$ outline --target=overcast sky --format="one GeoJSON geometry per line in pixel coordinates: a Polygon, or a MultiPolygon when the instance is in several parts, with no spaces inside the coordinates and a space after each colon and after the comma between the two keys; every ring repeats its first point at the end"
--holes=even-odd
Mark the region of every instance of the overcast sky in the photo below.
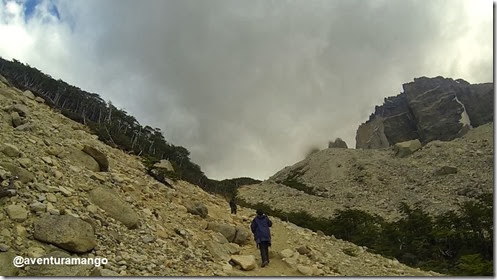
{"type": "Polygon", "coordinates": [[[186,147],[208,177],[219,179],[246,176],[265,179],[279,170],[302,159],[312,146],[326,148],[329,141],[341,136],[350,147],[355,147],[355,132],[385,97],[400,94],[402,84],[421,76],[462,78],[471,83],[491,82],[493,77],[492,1],[386,0],[301,0],[297,1],[271,0],[170,0],[150,1],[100,0],[20,1],[0,0],[0,56],[6,59],[15,58],[76,86],[99,95],[137,118],[141,124],[161,128],[169,142],[186,147]]]}

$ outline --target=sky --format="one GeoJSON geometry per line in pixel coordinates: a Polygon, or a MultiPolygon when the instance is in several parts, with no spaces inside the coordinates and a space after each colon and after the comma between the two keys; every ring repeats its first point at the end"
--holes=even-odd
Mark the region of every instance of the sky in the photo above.
{"type": "Polygon", "coordinates": [[[400,94],[403,84],[421,76],[461,78],[471,83],[491,82],[493,78],[493,2],[485,0],[301,0],[60,0],[0,0],[0,56],[6,59],[17,59],[89,92],[93,92],[136,117],[141,124],[161,128],[168,142],[186,147],[191,153],[191,160],[200,165],[208,177],[216,179],[243,177],[265,179],[284,167],[302,160],[312,147],[326,148],[329,141],[340,137],[353,149],[357,129],[386,97],[400,94]]]}

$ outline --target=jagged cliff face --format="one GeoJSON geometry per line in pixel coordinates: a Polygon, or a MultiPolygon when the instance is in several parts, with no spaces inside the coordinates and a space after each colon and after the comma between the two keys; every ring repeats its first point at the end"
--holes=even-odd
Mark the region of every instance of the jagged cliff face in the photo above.
{"type": "Polygon", "coordinates": [[[424,144],[434,140],[448,141],[463,135],[470,129],[492,121],[493,117],[493,84],[489,83],[472,85],[460,79],[456,80],[440,77],[432,78],[420,77],[411,82],[403,85],[404,92],[394,97],[386,98],[384,104],[375,108],[375,112],[371,115],[369,120],[358,128],[356,136],[356,148],[370,149],[387,147],[396,143],[414,139],[418,139],[424,144]]]}

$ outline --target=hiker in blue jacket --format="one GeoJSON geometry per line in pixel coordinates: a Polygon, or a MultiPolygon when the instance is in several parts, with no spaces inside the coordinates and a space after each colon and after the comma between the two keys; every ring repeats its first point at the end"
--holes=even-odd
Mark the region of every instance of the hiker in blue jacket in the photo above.
{"type": "Polygon", "coordinates": [[[267,215],[264,214],[262,210],[259,209],[256,211],[257,215],[253,220],[251,224],[251,230],[254,235],[254,238],[261,253],[262,264],[261,267],[265,267],[269,262],[269,254],[268,249],[271,245],[271,236],[269,227],[271,227],[272,223],[269,219],[267,215]]]}

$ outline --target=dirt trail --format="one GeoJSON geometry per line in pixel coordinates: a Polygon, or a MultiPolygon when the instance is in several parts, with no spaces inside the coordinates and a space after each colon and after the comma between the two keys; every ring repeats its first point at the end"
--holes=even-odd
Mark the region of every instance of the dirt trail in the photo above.
{"type": "MultiPolygon", "coordinates": [[[[255,241],[253,241],[249,244],[242,246],[240,254],[245,255],[254,255],[256,258],[257,267],[251,271],[237,271],[235,275],[246,276],[304,276],[297,271],[282,260],[279,254],[282,250],[296,246],[297,244],[291,246],[288,236],[288,231],[282,223],[273,219],[273,226],[271,227],[272,245],[269,249],[270,261],[269,265],[265,267],[260,267],[261,263],[260,251],[256,246],[255,241]]],[[[240,221],[246,224],[250,224],[251,220],[255,214],[254,210],[246,208],[243,208],[238,211],[238,217],[250,217],[250,221],[240,221]]]]}

